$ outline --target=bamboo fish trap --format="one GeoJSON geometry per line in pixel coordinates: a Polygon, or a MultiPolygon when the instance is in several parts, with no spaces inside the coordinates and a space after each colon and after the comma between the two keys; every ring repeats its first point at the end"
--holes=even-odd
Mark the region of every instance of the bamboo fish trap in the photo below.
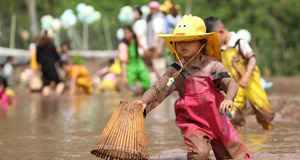
{"type": "Polygon", "coordinates": [[[127,101],[121,101],[119,106],[113,114],[106,126],[102,132],[96,144],[91,152],[93,154],[100,158],[107,159],[133,159],[144,160],[149,159],[148,147],[144,123],[144,119],[142,111],[142,106],[136,103],[127,101]]]}

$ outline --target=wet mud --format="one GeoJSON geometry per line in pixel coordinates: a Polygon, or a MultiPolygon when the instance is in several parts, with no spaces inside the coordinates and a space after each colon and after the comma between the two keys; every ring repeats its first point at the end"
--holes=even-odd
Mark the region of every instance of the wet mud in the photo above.
{"type": "MultiPolygon", "coordinates": [[[[95,94],[90,96],[86,95],[80,95],[71,97],[66,93],[59,97],[53,96],[47,97],[43,97],[38,93],[30,93],[22,88],[18,92],[19,102],[18,107],[10,106],[6,108],[0,107],[0,159],[10,159],[8,160],[26,159],[73,159],[71,160],[99,159],[90,154],[90,151],[95,144],[101,132],[118,105],[121,99],[131,100],[135,99],[126,92],[114,95],[105,95],[95,94]]],[[[281,79],[274,79],[274,88],[267,90],[270,102],[276,112],[276,116],[274,122],[276,126],[274,130],[270,131],[264,131],[256,121],[255,116],[251,115],[247,116],[247,124],[245,130],[238,130],[239,136],[244,143],[247,149],[254,157],[254,159],[271,160],[280,159],[285,160],[300,159],[300,120],[299,116],[300,108],[300,91],[292,89],[292,92],[288,92],[287,86],[279,87],[283,80],[281,79]]],[[[178,95],[173,94],[149,114],[145,121],[149,151],[151,159],[186,159],[186,147],[178,129],[175,124],[175,118],[173,105],[178,95]]],[[[294,80],[284,79],[284,82],[292,84],[294,80]]],[[[211,150],[210,158],[215,159],[211,150]]]]}

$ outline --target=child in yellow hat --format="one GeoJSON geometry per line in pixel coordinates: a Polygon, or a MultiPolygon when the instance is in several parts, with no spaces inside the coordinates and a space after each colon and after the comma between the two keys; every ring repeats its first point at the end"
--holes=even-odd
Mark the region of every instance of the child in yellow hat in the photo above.
{"type": "Polygon", "coordinates": [[[164,34],[159,36],[164,39],[173,56],[176,58],[177,62],[171,65],[166,72],[163,77],[148,90],[146,91],[141,100],[136,101],[143,105],[145,114],[151,111],[169,95],[174,91],[178,92],[180,97],[175,103],[176,123],[180,130],[188,150],[187,159],[208,159],[210,144],[217,159],[241,159],[248,158],[252,155],[246,153],[244,145],[238,137],[236,132],[233,126],[227,119],[225,114],[232,105],[238,89],[236,84],[229,76],[226,70],[220,61],[220,49],[218,37],[215,33],[206,33],[206,28],[202,19],[198,17],[189,15],[185,15],[179,23],[177,24],[173,34],[164,34]],[[218,86],[220,86],[226,93],[226,97],[221,93],[218,86]]]}

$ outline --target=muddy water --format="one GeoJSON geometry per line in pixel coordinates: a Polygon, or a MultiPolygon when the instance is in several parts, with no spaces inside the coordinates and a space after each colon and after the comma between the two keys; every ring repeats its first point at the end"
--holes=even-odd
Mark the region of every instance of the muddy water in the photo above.
{"type": "MultiPolygon", "coordinates": [[[[37,94],[31,94],[23,91],[19,93],[19,103],[18,107],[10,107],[0,110],[0,159],[16,160],[23,159],[28,159],[33,160],[38,159],[53,159],[57,160],[66,159],[84,159],[97,159],[89,152],[95,143],[99,135],[117,106],[120,100],[125,95],[98,95],[69,97],[67,94],[59,97],[51,97],[45,98],[37,94]]],[[[239,132],[239,136],[245,143],[248,151],[252,153],[256,159],[300,159],[300,127],[299,122],[287,121],[279,117],[275,119],[276,127],[275,131],[263,132],[253,117],[249,118],[247,126],[245,130],[239,132]]],[[[166,100],[163,104],[148,115],[146,121],[146,125],[149,148],[151,159],[185,159],[186,151],[185,145],[182,139],[179,131],[174,122],[174,115],[173,104],[176,99],[174,95],[166,100]]],[[[213,153],[210,158],[214,158],[213,153]]]]}

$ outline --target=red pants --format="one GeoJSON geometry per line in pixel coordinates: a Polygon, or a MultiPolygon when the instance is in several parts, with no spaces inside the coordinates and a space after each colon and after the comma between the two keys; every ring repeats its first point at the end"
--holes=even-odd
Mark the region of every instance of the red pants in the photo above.
{"type": "Polygon", "coordinates": [[[234,128],[225,115],[221,115],[218,113],[218,109],[224,97],[216,86],[211,77],[197,76],[188,76],[185,81],[185,97],[179,99],[175,102],[176,124],[180,129],[183,137],[188,149],[187,155],[188,159],[208,159],[210,146],[211,145],[215,155],[216,159],[240,159],[249,158],[250,154],[246,153],[245,147],[239,138],[234,128]]]}

